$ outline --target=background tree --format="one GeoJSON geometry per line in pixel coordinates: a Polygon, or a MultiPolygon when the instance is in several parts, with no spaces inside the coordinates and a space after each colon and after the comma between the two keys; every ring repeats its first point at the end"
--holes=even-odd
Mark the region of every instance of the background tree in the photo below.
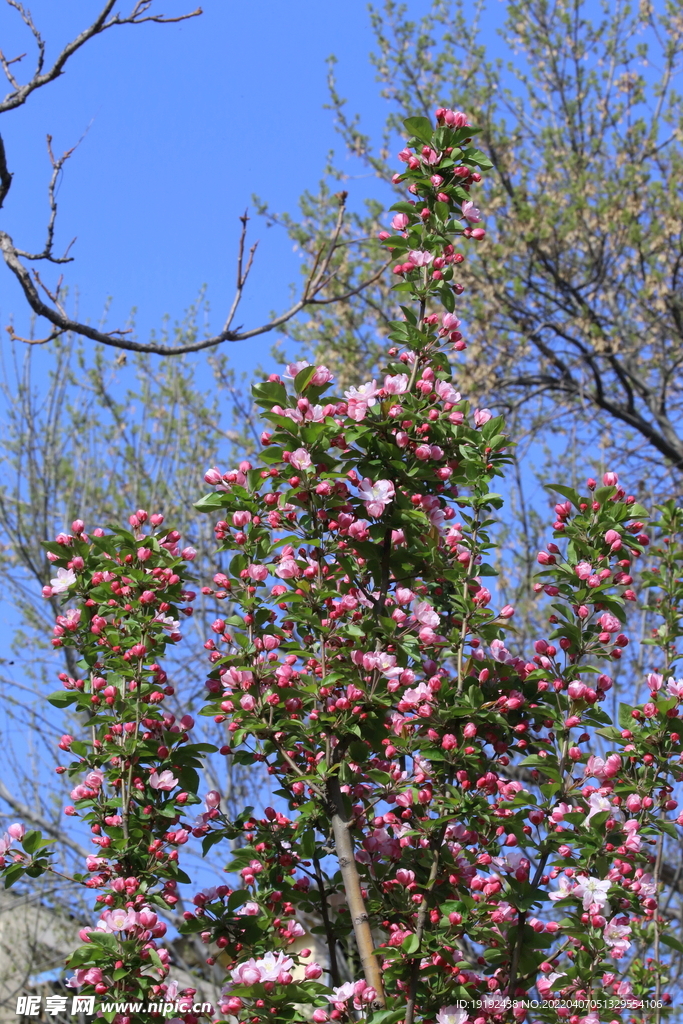
{"type": "MultiPolygon", "coordinates": [[[[350,117],[330,71],[331,104],[346,149],[388,186],[394,173],[390,155],[400,143],[400,121],[410,115],[430,116],[440,104],[465,109],[483,130],[478,140],[493,166],[477,200],[486,214],[487,237],[459,268],[461,284],[474,300],[466,323],[468,383],[487,401],[521,413],[523,425],[541,439],[553,433],[552,458],[558,458],[558,429],[568,438],[563,460],[571,472],[577,444],[600,445],[603,459],[632,464],[645,479],[663,475],[678,481],[683,461],[679,372],[681,340],[681,115],[679,87],[683,30],[681,3],[589,4],[579,0],[509,2],[500,48],[494,43],[490,12],[482,3],[466,9],[456,0],[437,0],[421,21],[408,20],[405,7],[390,0],[371,11],[377,44],[373,59],[388,109],[385,134],[378,140],[363,133],[359,116],[350,117]]],[[[383,282],[351,299],[342,312],[311,311],[307,321],[288,324],[286,333],[328,363],[345,364],[351,352],[350,374],[362,363],[368,373],[375,367],[376,339],[387,331],[383,282]]],[[[312,249],[330,223],[330,192],[324,187],[317,196],[303,196],[303,219],[284,221],[299,243],[312,249]]],[[[360,271],[355,247],[345,248],[335,288],[348,288],[360,271]]],[[[376,231],[380,207],[375,202],[353,223],[359,238],[376,231]]],[[[331,165],[327,174],[344,179],[340,166],[331,165]]]]}

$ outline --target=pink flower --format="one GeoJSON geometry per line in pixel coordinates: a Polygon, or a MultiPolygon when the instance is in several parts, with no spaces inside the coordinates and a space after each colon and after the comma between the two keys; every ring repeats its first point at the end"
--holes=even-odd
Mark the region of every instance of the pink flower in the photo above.
{"type": "Polygon", "coordinates": [[[459,111],[454,111],[447,109],[444,113],[444,121],[449,127],[458,128],[469,126],[469,122],[467,119],[467,115],[459,111]]]}
{"type": "Polygon", "coordinates": [[[353,387],[344,393],[348,403],[347,411],[350,418],[357,422],[361,422],[365,417],[368,407],[374,406],[376,402],[376,396],[379,389],[375,380],[362,385],[358,388],[353,387]]]}
{"type": "Polygon", "coordinates": [[[411,221],[406,213],[396,213],[391,222],[391,227],[397,231],[404,231],[411,221]]]}
{"type": "Polygon", "coordinates": [[[155,771],[150,775],[149,783],[152,788],[158,791],[170,791],[177,785],[178,781],[173,775],[171,771],[167,769],[159,773],[155,771]]]}
{"type": "Polygon", "coordinates": [[[67,590],[76,583],[76,577],[75,572],[71,569],[58,568],[56,577],[50,580],[50,584],[53,594],[61,593],[67,590]]]}
{"type": "Polygon", "coordinates": [[[575,572],[579,579],[586,580],[593,574],[592,566],[587,561],[582,561],[576,565],[575,572]]]}
{"type": "Polygon", "coordinates": [[[301,574],[301,570],[294,558],[294,554],[292,545],[284,545],[280,560],[274,571],[277,576],[282,579],[297,577],[301,574]]]}
{"type": "Polygon", "coordinates": [[[447,312],[443,314],[442,319],[443,328],[447,331],[453,331],[458,329],[461,325],[461,321],[455,314],[447,312]]]}
{"type": "Polygon", "coordinates": [[[315,386],[321,386],[332,381],[333,379],[333,374],[326,366],[322,365],[317,367],[309,383],[315,386]]]}
{"type": "Polygon", "coordinates": [[[447,381],[437,380],[434,385],[434,390],[441,400],[448,403],[455,404],[461,400],[461,395],[447,381]]]}
{"type": "Polygon", "coordinates": [[[304,448],[300,448],[292,452],[289,460],[291,465],[297,470],[303,470],[307,469],[313,464],[309,453],[304,448]]]}
{"type": "Polygon", "coordinates": [[[683,698],[683,680],[676,680],[672,677],[668,680],[667,687],[667,693],[671,696],[679,699],[683,698]]]}
{"type": "Polygon", "coordinates": [[[468,200],[463,202],[461,208],[463,217],[470,223],[476,223],[481,221],[481,211],[476,207],[472,201],[468,200]]]}
{"type": "Polygon", "coordinates": [[[386,506],[393,500],[395,493],[394,484],[388,480],[379,480],[374,483],[368,478],[365,478],[358,486],[359,495],[364,502],[366,509],[370,515],[376,518],[382,515],[386,506]]]}
{"type": "Polygon", "coordinates": [[[408,253],[408,260],[416,267],[424,267],[429,265],[433,259],[433,254],[427,251],[417,250],[413,250],[408,253]]]}
{"type": "Polygon", "coordinates": [[[237,528],[241,528],[251,522],[252,514],[249,510],[241,510],[233,513],[232,520],[233,525],[237,528]]]}
{"type": "Polygon", "coordinates": [[[611,955],[616,959],[621,959],[626,951],[631,945],[628,937],[631,931],[631,927],[626,924],[620,924],[617,918],[612,918],[607,924],[603,933],[603,937],[606,943],[611,949],[611,955]]]}
{"type": "Polygon", "coordinates": [[[592,793],[589,798],[589,812],[584,820],[584,825],[588,824],[593,816],[604,811],[611,811],[611,804],[608,798],[597,793],[592,793]]]}
{"type": "Polygon", "coordinates": [[[604,632],[613,633],[619,632],[621,628],[621,622],[611,613],[605,612],[597,620],[599,624],[604,632]]]}
{"type": "Polygon", "coordinates": [[[19,841],[23,838],[26,832],[26,829],[24,825],[20,823],[14,823],[9,826],[7,831],[12,838],[19,841]]]}
{"type": "Polygon", "coordinates": [[[475,409],[473,414],[474,422],[476,427],[481,427],[491,419],[493,415],[490,410],[486,409],[475,409]]]}
{"type": "Polygon", "coordinates": [[[515,608],[508,604],[501,609],[500,614],[500,618],[510,618],[514,616],[515,612],[515,608]]]}
{"type": "Polygon", "coordinates": [[[370,522],[364,519],[359,519],[352,523],[348,528],[348,535],[354,539],[354,540],[363,541],[367,540],[369,536],[369,530],[370,522]]]}
{"type": "Polygon", "coordinates": [[[397,395],[403,394],[408,391],[409,378],[407,374],[398,374],[391,376],[389,375],[385,376],[384,385],[384,389],[388,394],[397,395]]]}
{"type": "Polygon", "coordinates": [[[618,474],[614,472],[606,472],[603,476],[603,484],[606,486],[616,486],[618,483],[618,474]]]}
{"type": "Polygon", "coordinates": [[[413,615],[416,621],[425,626],[435,628],[440,625],[440,619],[438,614],[428,601],[415,601],[412,606],[413,615]]]}
{"type": "Polygon", "coordinates": [[[595,755],[590,756],[584,770],[584,777],[588,776],[592,776],[602,781],[607,778],[611,778],[617,774],[621,768],[621,757],[617,754],[612,754],[605,760],[595,755]]]}
{"type": "Polygon", "coordinates": [[[437,1014],[436,1019],[437,1024],[465,1024],[468,1018],[468,1013],[466,1009],[450,1005],[441,1008],[437,1014]]]}
{"type": "Polygon", "coordinates": [[[250,579],[257,581],[264,581],[268,575],[268,567],[264,565],[250,564],[248,567],[247,572],[250,579]]]}

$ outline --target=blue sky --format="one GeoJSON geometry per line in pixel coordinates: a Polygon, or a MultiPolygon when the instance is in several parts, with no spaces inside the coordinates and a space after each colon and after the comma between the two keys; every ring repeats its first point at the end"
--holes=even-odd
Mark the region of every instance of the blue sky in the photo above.
{"type": "MultiPolygon", "coordinates": [[[[326,102],[326,58],[333,52],[339,57],[338,76],[351,110],[362,109],[368,130],[379,131],[383,114],[368,56],[373,41],[364,0],[347,0],[342,6],[298,0],[285,4],[269,1],[256,5],[207,0],[204,16],[175,26],[120,27],[91,42],[75,56],[61,79],[32,96],[26,106],[5,116],[2,127],[14,181],[5,209],[5,227],[23,249],[41,246],[46,218],[46,185],[49,173],[44,137],[50,132],[57,154],[70,147],[89,129],[86,137],[69,164],[59,194],[59,245],[78,237],[66,275],[81,317],[97,323],[110,297],[109,328],[120,327],[135,306],[140,341],[166,314],[178,319],[206,284],[214,326],[219,326],[232,296],[238,218],[256,192],[276,210],[294,210],[301,191],[317,184],[328,151],[338,143],[326,102]]],[[[252,324],[288,302],[290,282],[297,280],[296,259],[284,234],[255,221],[252,235],[261,239],[257,264],[239,321],[252,324]]],[[[53,53],[99,9],[99,0],[34,0],[30,8],[53,53]]],[[[13,321],[19,334],[28,329],[26,310],[14,280],[0,270],[0,325],[13,321]]],[[[30,39],[11,9],[0,7],[2,51],[14,55],[29,49],[30,39]]],[[[237,368],[247,370],[266,359],[273,337],[231,351],[237,368]]],[[[157,8],[173,15],[192,8],[182,0],[167,0],[157,8]]],[[[365,193],[370,183],[355,179],[348,184],[352,195],[365,193]]],[[[420,15],[429,6],[424,2],[410,5],[420,15]]]]}

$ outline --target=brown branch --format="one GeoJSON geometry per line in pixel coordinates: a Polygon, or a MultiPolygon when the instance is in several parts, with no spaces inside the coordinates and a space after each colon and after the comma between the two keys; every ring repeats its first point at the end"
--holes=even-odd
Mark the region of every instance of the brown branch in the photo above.
{"type": "Polygon", "coordinates": [[[55,80],[61,75],[68,60],[92,38],[115,26],[130,24],[141,24],[147,21],[151,21],[162,24],[174,23],[198,16],[202,13],[201,8],[180,16],[169,18],[162,15],[146,15],[154,0],[138,0],[131,13],[125,17],[117,14],[110,16],[118,0],[107,0],[99,14],[92,23],[64,47],[48,70],[43,72],[45,56],[45,43],[29,12],[19,0],[7,0],[8,4],[16,10],[33,35],[38,52],[35,70],[29,81],[13,89],[0,103],[0,114],[23,105],[33,92],[55,80]]]}
{"type": "Polygon", "coordinates": [[[350,830],[350,822],[337,776],[333,775],[327,780],[327,787],[336,853],[344,885],[346,899],[350,914],[357,946],[366,981],[377,992],[376,1001],[377,1005],[383,1008],[386,1004],[380,967],[374,952],[374,946],[369,919],[362,893],[361,883],[355,859],[353,840],[350,830]]]}
{"type": "MultiPolygon", "coordinates": [[[[124,332],[120,330],[105,332],[70,318],[59,302],[59,287],[52,294],[34,270],[35,281],[44,291],[53,305],[44,302],[28,270],[21,261],[21,251],[16,248],[11,237],[5,232],[0,232],[0,247],[6,264],[16,277],[33,312],[46,319],[60,332],[70,332],[108,346],[131,351],[167,355],[180,355],[216,347],[225,342],[237,342],[261,335],[277,328],[291,319],[307,306],[319,302],[318,295],[331,279],[328,275],[329,266],[337,248],[344,217],[346,193],[339,195],[339,214],[330,238],[320,247],[300,298],[288,310],[264,324],[246,331],[230,329],[229,325],[241,297],[245,282],[252,265],[255,246],[250,252],[246,269],[242,271],[246,214],[240,218],[243,226],[238,249],[238,284],[227,323],[219,334],[187,345],[144,344],[120,337],[124,332]]],[[[380,271],[360,287],[366,287],[380,275],[380,271]]],[[[345,295],[328,301],[345,301],[345,295]]],[[[0,155],[0,183],[2,179],[1,153],[0,155]]]]}
{"type": "Polygon", "coordinates": [[[46,337],[39,339],[35,339],[25,338],[16,334],[12,325],[10,325],[5,328],[12,341],[18,341],[30,345],[42,345],[52,341],[60,336],[65,332],[58,330],[54,330],[46,337]]]}

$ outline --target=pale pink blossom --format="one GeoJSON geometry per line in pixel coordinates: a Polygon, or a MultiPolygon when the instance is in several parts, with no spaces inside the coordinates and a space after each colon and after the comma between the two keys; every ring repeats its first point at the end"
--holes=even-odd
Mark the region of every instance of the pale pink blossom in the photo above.
{"type": "Polygon", "coordinates": [[[483,409],[475,409],[473,415],[474,422],[476,427],[481,427],[491,419],[493,415],[491,411],[485,408],[483,409]]]}
{"type": "Polygon", "coordinates": [[[441,1008],[437,1014],[436,1019],[437,1024],[465,1024],[468,1018],[467,1010],[452,1005],[441,1008]]]}
{"type": "Polygon", "coordinates": [[[178,781],[168,768],[159,773],[155,771],[150,775],[149,782],[151,788],[160,791],[170,791],[177,785],[178,781]]]}
{"type": "Polygon", "coordinates": [[[575,568],[575,572],[578,578],[582,580],[587,580],[593,573],[592,566],[587,561],[582,561],[577,564],[575,568]]]}
{"type": "Polygon", "coordinates": [[[676,680],[672,677],[668,679],[667,688],[667,693],[671,696],[679,699],[683,698],[683,680],[676,680]]]}
{"type": "Polygon", "coordinates": [[[611,810],[611,804],[608,798],[597,793],[592,793],[589,798],[589,812],[584,821],[584,825],[588,824],[593,816],[604,811],[608,811],[611,810]]]}
{"type": "Polygon", "coordinates": [[[458,403],[461,399],[461,395],[448,382],[441,380],[437,380],[434,385],[434,390],[441,399],[442,401],[454,404],[458,403]]]}
{"type": "Polygon", "coordinates": [[[284,375],[286,379],[294,379],[300,371],[307,368],[311,365],[305,360],[299,361],[287,364],[286,368],[286,372],[284,375]]]}
{"type": "Polygon", "coordinates": [[[291,453],[289,461],[292,466],[297,470],[304,470],[310,468],[312,461],[310,454],[303,448],[299,448],[291,453]]]}
{"type": "Polygon", "coordinates": [[[374,406],[376,402],[376,396],[379,389],[375,380],[362,385],[358,388],[353,387],[344,393],[347,400],[347,411],[350,418],[357,422],[361,422],[367,413],[368,408],[374,406]]]}
{"type": "Polygon", "coordinates": [[[424,267],[429,265],[433,259],[433,254],[427,251],[419,250],[413,250],[408,253],[408,260],[416,267],[424,267]]]}
{"type": "Polygon", "coordinates": [[[395,493],[394,484],[388,480],[379,480],[373,483],[369,478],[365,478],[358,486],[359,495],[364,502],[367,512],[375,518],[381,516],[386,506],[393,500],[395,493]]]}
{"type": "Polygon", "coordinates": [[[558,890],[548,892],[550,900],[555,901],[566,898],[574,894],[574,885],[573,880],[571,880],[564,875],[561,875],[558,882],[559,886],[558,890]]]}
{"type": "Polygon", "coordinates": [[[462,204],[461,208],[463,217],[470,223],[476,223],[481,221],[481,212],[474,204],[474,202],[470,200],[465,200],[462,204]]]}
{"type": "Polygon", "coordinates": [[[76,583],[76,575],[73,569],[66,569],[58,567],[56,577],[50,580],[50,585],[52,589],[52,593],[56,594],[64,592],[76,583]]]}
{"type": "Polygon", "coordinates": [[[391,227],[397,231],[404,231],[411,221],[406,213],[396,213],[391,222],[391,227]]]}
{"type": "Polygon", "coordinates": [[[385,376],[384,385],[384,389],[388,394],[395,395],[403,394],[408,391],[409,378],[407,374],[398,374],[396,375],[389,375],[385,376]]]}
{"type": "Polygon", "coordinates": [[[601,908],[608,903],[607,894],[613,883],[608,879],[601,880],[595,877],[582,874],[577,877],[577,883],[572,894],[583,899],[583,909],[587,911],[593,905],[601,908]]]}
{"type": "Polygon", "coordinates": [[[628,938],[631,932],[631,927],[626,924],[621,924],[617,923],[618,918],[612,918],[607,924],[604,930],[603,935],[604,940],[611,950],[611,955],[616,959],[621,959],[628,948],[630,948],[631,944],[628,938]]]}
{"type": "Polygon", "coordinates": [[[422,625],[434,628],[440,625],[440,619],[438,614],[428,601],[422,601],[416,600],[412,606],[412,610],[415,620],[422,625]]]}
{"type": "Polygon", "coordinates": [[[274,569],[275,575],[282,579],[297,577],[301,574],[301,570],[294,557],[294,553],[292,545],[285,545],[282,550],[280,561],[274,569]]]}
{"type": "Polygon", "coordinates": [[[321,386],[330,382],[334,379],[331,371],[324,365],[319,365],[316,369],[309,383],[314,386],[321,386]]]}
{"type": "Polygon", "coordinates": [[[268,575],[268,568],[264,565],[250,564],[247,569],[247,571],[249,578],[255,581],[264,581],[268,575]]]}

